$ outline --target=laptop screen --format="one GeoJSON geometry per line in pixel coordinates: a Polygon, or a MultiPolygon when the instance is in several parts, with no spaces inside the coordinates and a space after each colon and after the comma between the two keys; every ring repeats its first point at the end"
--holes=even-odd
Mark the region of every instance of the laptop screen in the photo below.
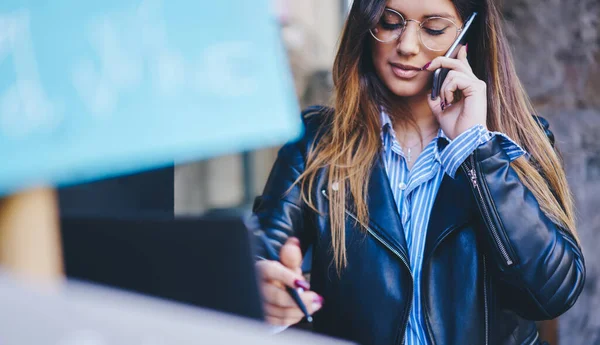
{"type": "Polygon", "coordinates": [[[200,218],[163,218],[155,217],[137,218],[63,217],[61,221],[63,247],[66,273],[68,277],[198,306],[205,307],[237,315],[258,319],[263,317],[247,229],[239,216],[232,215],[200,218]]]}

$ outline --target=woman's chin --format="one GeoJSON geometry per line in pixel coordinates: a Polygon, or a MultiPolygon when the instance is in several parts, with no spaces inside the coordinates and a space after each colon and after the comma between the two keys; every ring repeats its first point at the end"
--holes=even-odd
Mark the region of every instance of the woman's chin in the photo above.
{"type": "Polygon", "coordinates": [[[426,90],[423,88],[413,88],[415,89],[409,88],[394,88],[396,89],[392,89],[392,93],[397,96],[400,97],[412,97],[421,95],[425,94],[426,90]]]}
{"type": "Polygon", "coordinates": [[[428,90],[425,85],[421,83],[411,82],[395,81],[390,89],[393,94],[399,97],[412,97],[420,95],[425,94],[428,90]]]}

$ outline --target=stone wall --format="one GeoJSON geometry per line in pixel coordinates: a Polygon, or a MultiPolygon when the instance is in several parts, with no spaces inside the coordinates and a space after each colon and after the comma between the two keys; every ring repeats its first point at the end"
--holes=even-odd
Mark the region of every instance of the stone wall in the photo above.
{"type": "Polygon", "coordinates": [[[538,111],[549,119],[564,159],[568,177],[576,199],[580,235],[587,266],[587,279],[584,291],[576,305],[559,319],[560,345],[580,345],[600,344],[600,235],[600,10],[600,0],[505,0],[503,6],[508,37],[512,43],[519,75],[538,111]]]}

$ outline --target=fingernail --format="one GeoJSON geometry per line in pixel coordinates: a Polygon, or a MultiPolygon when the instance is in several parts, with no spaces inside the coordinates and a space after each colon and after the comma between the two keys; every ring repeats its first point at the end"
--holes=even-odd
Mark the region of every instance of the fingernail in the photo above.
{"type": "Polygon", "coordinates": [[[323,304],[324,300],[321,296],[317,295],[318,296],[315,296],[313,300],[312,307],[313,312],[321,308],[323,304]]]}
{"type": "Polygon", "coordinates": [[[426,70],[431,64],[431,62],[429,62],[421,68],[423,69],[421,70],[426,70]]]}
{"type": "Polygon", "coordinates": [[[301,288],[305,290],[310,290],[310,285],[307,281],[301,280],[297,279],[299,280],[295,280],[294,283],[297,288],[301,288]]]}
{"type": "Polygon", "coordinates": [[[300,246],[300,242],[298,238],[294,237],[291,237],[287,240],[294,244],[298,246],[300,246]]]}
{"type": "Polygon", "coordinates": [[[313,313],[317,311],[322,308],[322,304],[320,303],[314,302],[312,305],[312,311],[313,313]]]}
{"type": "Polygon", "coordinates": [[[440,104],[440,105],[442,112],[445,108],[443,100],[440,104]]]}

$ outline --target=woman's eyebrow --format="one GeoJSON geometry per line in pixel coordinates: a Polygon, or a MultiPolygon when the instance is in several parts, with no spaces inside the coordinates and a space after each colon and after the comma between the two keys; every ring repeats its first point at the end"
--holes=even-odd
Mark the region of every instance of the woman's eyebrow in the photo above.
{"type": "MultiPolygon", "coordinates": [[[[424,19],[426,19],[434,17],[440,17],[455,20],[457,20],[457,18],[450,14],[446,12],[442,12],[440,13],[431,14],[425,15],[421,18],[424,19]]],[[[387,6],[386,7],[386,8],[397,12],[403,15],[404,17],[404,13],[401,11],[397,9],[387,6]]]]}
{"type": "Polygon", "coordinates": [[[453,19],[456,20],[456,18],[452,15],[448,13],[442,12],[443,13],[431,14],[423,16],[423,18],[440,17],[449,19],[453,19]]]}

